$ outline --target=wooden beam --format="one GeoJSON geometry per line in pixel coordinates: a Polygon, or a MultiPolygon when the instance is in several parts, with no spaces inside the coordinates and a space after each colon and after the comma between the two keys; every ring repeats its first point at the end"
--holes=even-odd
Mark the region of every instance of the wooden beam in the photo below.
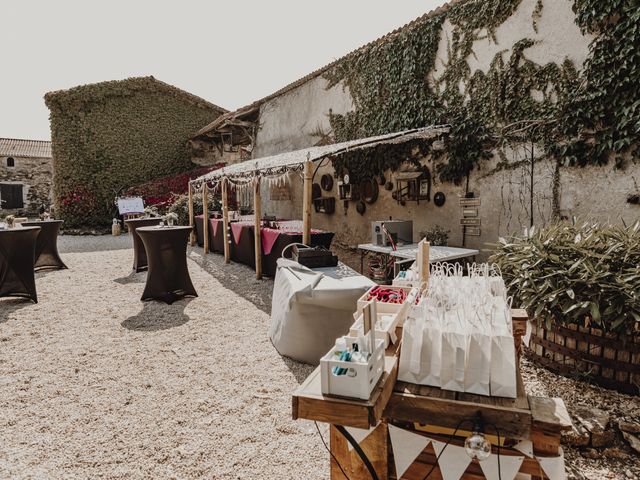
{"type": "Polygon", "coordinates": [[[196,235],[193,229],[195,222],[194,215],[193,192],[193,188],[191,183],[189,183],[188,188],[188,196],[189,220],[189,224],[192,228],[192,231],[190,235],[190,240],[189,242],[192,247],[196,244],[196,235]]]}
{"type": "Polygon", "coordinates": [[[256,279],[260,280],[262,276],[261,249],[261,234],[260,230],[261,218],[261,206],[260,183],[260,176],[256,174],[254,180],[254,232],[255,254],[255,261],[256,279]]]}
{"type": "Polygon", "coordinates": [[[203,216],[203,249],[205,254],[209,253],[209,223],[208,200],[208,187],[206,182],[203,182],[202,187],[203,216]]]}
{"type": "Polygon", "coordinates": [[[225,263],[229,263],[230,261],[229,217],[228,206],[228,181],[227,177],[222,177],[222,200],[223,220],[222,225],[223,229],[224,247],[224,251],[225,263]]]}
{"type": "Polygon", "coordinates": [[[304,165],[304,175],[303,198],[303,242],[306,246],[311,244],[311,214],[312,192],[313,163],[309,160],[307,160],[304,165]]]}
{"type": "Polygon", "coordinates": [[[427,288],[429,280],[430,270],[430,243],[424,239],[419,243],[418,250],[419,266],[420,290],[423,291],[427,288]]]}

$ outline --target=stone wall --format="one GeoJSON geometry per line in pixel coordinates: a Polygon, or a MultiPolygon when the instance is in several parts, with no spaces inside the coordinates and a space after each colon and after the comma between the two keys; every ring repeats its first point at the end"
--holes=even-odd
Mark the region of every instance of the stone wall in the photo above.
{"type": "MultiPolygon", "coordinates": [[[[377,202],[368,206],[364,215],[358,214],[352,201],[345,212],[342,201],[336,200],[336,211],[333,215],[313,214],[313,226],[336,231],[336,240],[352,245],[370,241],[370,221],[391,218],[413,220],[415,241],[424,229],[438,225],[450,230],[450,244],[484,250],[483,258],[499,237],[518,232],[529,226],[531,219],[531,200],[533,196],[533,223],[542,226],[552,218],[555,198],[560,215],[568,218],[575,216],[602,221],[617,222],[623,220],[628,223],[640,219],[640,206],[627,203],[627,195],[639,193],[640,165],[630,163],[626,170],[615,170],[613,163],[602,167],[571,168],[563,167],[557,170],[555,161],[537,158],[540,152],[534,148],[534,166],[533,189],[531,183],[530,145],[522,144],[508,150],[499,169],[497,156],[474,171],[469,180],[469,190],[479,197],[480,236],[464,235],[460,223],[462,212],[459,199],[465,195],[465,186],[437,183],[432,188],[432,195],[441,190],[446,196],[445,206],[437,207],[431,202],[408,202],[402,207],[391,196],[391,192],[381,189],[377,202]]],[[[495,30],[496,44],[487,37],[474,43],[474,53],[467,60],[472,74],[477,70],[487,71],[490,63],[500,51],[506,60],[516,43],[526,37],[536,42],[525,50],[526,58],[542,65],[550,62],[561,63],[568,58],[579,70],[588,56],[591,36],[582,35],[576,23],[570,0],[546,0],[535,30],[531,20],[538,0],[523,0],[514,14],[495,30]]],[[[339,85],[327,91],[324,77],[316,77],[293,90],[267,102],[261,107],[260,124],[254,158],[302,148],[316,144],[320,137],[316,134],[329,132],[328,112],[343,113],[354,109],[348,90],[339,85]]],[[[269,200],[267,187],[263,187],[265,213],[284,218],[302,218],[302,184],[298,176],[291,175],[291,200],[269,200]]],[[[446,20],[442,29],[435,68],[428,76],[433,85],[447,64],[452,28],[446,20]]],[[[319,169],[314,181],[318,182],[323,173],[333,173],[333,168],[319,169]]],[[[323,196],[339,196],[334,182],[334,192],[323,192],[323,196]]],[[[466,85],[460,84],[461,93],[465,91],[466,85]]],[[[430,165],[430,159],[424,159],[423,163],[430,165]]]]}
{"type": "Polygon", "coordinates": [[[0,156],[0,183],[19,184],[23,186],[23,195],[24,207],[20,209],[1,209],[0,218],[10,214],[21,216],[36,216],[41,206],[49,207],[52,202],[52,187],[53,167],[51,158],[39,158],[19,157],[13,156],[15,163],[14,167],[7,167],[7,157],[0,156]]]}

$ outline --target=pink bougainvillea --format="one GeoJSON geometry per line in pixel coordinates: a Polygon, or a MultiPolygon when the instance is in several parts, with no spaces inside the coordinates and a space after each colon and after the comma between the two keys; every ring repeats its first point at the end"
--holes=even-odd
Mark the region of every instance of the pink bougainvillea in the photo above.
{"type": "Polygon", "coordinates": [[[223,162],[210,167],[203,167],[179,174],[160,178],[145,183],[128,189],[124,192],[124,196],[138,196],[142,197],[146,206],[152,206],[162,212],[168,208],[173,202],[176,195],[185,194],[188,190],[189,181],[205,174],[213,170],[223,167],[223,162]]]}

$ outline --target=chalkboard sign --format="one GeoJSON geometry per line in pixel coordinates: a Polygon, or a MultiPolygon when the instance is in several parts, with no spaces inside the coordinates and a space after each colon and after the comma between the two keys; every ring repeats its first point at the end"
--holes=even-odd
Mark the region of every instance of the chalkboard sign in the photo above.
{"type": "Polygon", "coordinates": [[[143,201],[141,197],[128,197],[126,198],[118,198],[117,202],[120,215],[123,215],[137,213],[144,213],[144,205],[143,201]]]}

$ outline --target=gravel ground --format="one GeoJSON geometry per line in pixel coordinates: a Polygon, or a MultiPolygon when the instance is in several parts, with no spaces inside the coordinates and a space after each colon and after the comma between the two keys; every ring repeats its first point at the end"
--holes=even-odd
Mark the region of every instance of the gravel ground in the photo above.
{"type": "MultiPolygon", "coordinates": [[[[328,457],[311,422],[291,420],[291,393],[314,368],[279,356],[267,337],[272,285],[270,280],[256,281],[248,268],[237,264],[224,265],[221,255],[202,256],[200,248],[189,249],[189,269],[199,297],[169,305],[139,302],[147,273],[131,274],[131,237],[121,236],[60,236],[59,249],[69,270],[37,274],[39,305],[11,299],[0,300],[0,479],[46,478],[173,479],[223,478],[303,478],[310,480],[328,477],[328,457]]],[[[599,407],[615,419],[640,419],[639,399],[555,375],[523,359],[523,376],[528,394],[563,397],[569,410],[577,406],[599,407]]],[[[640,477],[640,460],[617,434],[616,456],[564,447],[569,478],[611,479],[640,477]]],[[[345,250],[341,258],[359,268],[359,257],[345,250]]]]}
{"type": "Polygon", "coordinates": [[[59,238],[63,259],[70,269],[37,274],[38,305],[14,299],[0,300],[0,479],[68,479],[83,478],[135,479],[260,478],[326,478],[329,464],[313,423],[291,420],[291,393],[313,368],[281,358],[267,337],[270,281],[255,282],[245,267],[234,265],[224,267],[210,255],[206,267],[213,275],[191,260],[189,264],[192,279],[200,297],[167,306],[156,302],[140,303],[146,273],[131,274],[132,254],[129,237],[64,237],[59,238]]]}

